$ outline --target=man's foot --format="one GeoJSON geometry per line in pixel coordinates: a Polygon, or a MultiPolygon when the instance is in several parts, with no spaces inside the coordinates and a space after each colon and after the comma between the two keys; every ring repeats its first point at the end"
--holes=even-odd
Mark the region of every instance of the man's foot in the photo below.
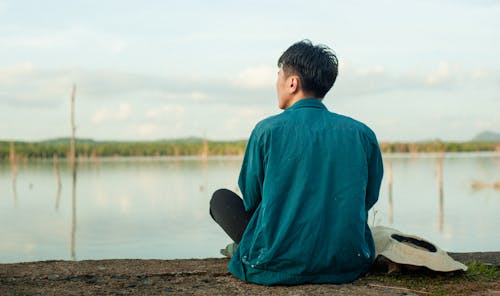
{"type": "Polygon", "coordinates": [[[233,255],[238,245],[237,243],[229,243],[225,248],[220,250],[220,253],[228,258],[232,258],[233,255]]]}

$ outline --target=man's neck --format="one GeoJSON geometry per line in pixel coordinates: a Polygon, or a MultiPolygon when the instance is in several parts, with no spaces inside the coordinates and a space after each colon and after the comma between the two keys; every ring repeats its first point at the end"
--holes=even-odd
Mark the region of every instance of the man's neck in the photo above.
{"type": "Polygon", "coordinates": [[[304,99],[316,99],[320,101],[323,99],[317,98],[316,98],[313,96],[306,94],[302,93],[298,94],[291,99],[288,103],[285,109],[286,109],[292,106],[297,102],[304,99]]]}

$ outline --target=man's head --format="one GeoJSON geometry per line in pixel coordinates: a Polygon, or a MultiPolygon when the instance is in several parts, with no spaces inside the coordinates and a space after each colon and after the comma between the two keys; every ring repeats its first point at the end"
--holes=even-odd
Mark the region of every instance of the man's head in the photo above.
{"type": "Polygon", "coordinates": [[[280,70],[278,74],[277,89],[280,108],[285,109],[295,102],[305,97],[310,97],[322,99],[331,88],[336,80],[338,69],[338,61],[336,56],[331,49],[323,45],[314,45],[308,40],[303,40],[292,45],[282,54],[278,61],[278,66],[280,70]]]}

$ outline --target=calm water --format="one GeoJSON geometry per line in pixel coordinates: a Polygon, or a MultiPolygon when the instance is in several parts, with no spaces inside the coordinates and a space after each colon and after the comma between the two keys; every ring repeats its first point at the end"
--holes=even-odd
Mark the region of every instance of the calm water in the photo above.
{"type": "MultiPolygon", "coordinates": [[[[14,169],[7,160],[0,164],[0,263],[56,259],[145,258],[192,258],[219,257],[219,249],[231,242],[211,219],[207,208],[211,193],[222,186],[235,190],[241,158],[210,158],[206,163],[198,158],[124,159],[102,160],[96,163],[85,162],[79,165],[74,188],[69,166],[64,162],[59,162],[60,188],[53,162],[48,160],[21,162],[14,169]]],[[[437,155],[385,155],[386,174],[383,181],[379,200],[370,216],[371,224],[392,226],[404,232],[423,236],[448,251],[500,251],[499,219],[500,203],[500,189],[491,188],[472,189],[472,182],[480,181],[488,185],[500,181],[500,153],[475,154],[448,154],[442,159],[437,155]]]]}

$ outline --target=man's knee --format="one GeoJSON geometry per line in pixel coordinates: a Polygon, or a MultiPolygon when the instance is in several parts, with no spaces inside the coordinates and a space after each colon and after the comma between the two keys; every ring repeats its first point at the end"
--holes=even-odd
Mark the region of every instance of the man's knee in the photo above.
{"type": "Polygon", "coordinates": [[[214,192],[210,201],[210,208],[219,203],[220,200],[226,198],[223,196],[227,196],[229,191],[228,189],[222,188],[220,189],[219,189],[214,192]]]}
{"type": "Polygon", "coordinates": [[[228,199],[230,199],[231,195],[234,194],[234,193],[227,189],[223,188],[215,191],[213,194],[209,204],[209,208],[211,216],[213,217],[213,212],[220,208],[224,205],[228,203],[228,199]]]}

